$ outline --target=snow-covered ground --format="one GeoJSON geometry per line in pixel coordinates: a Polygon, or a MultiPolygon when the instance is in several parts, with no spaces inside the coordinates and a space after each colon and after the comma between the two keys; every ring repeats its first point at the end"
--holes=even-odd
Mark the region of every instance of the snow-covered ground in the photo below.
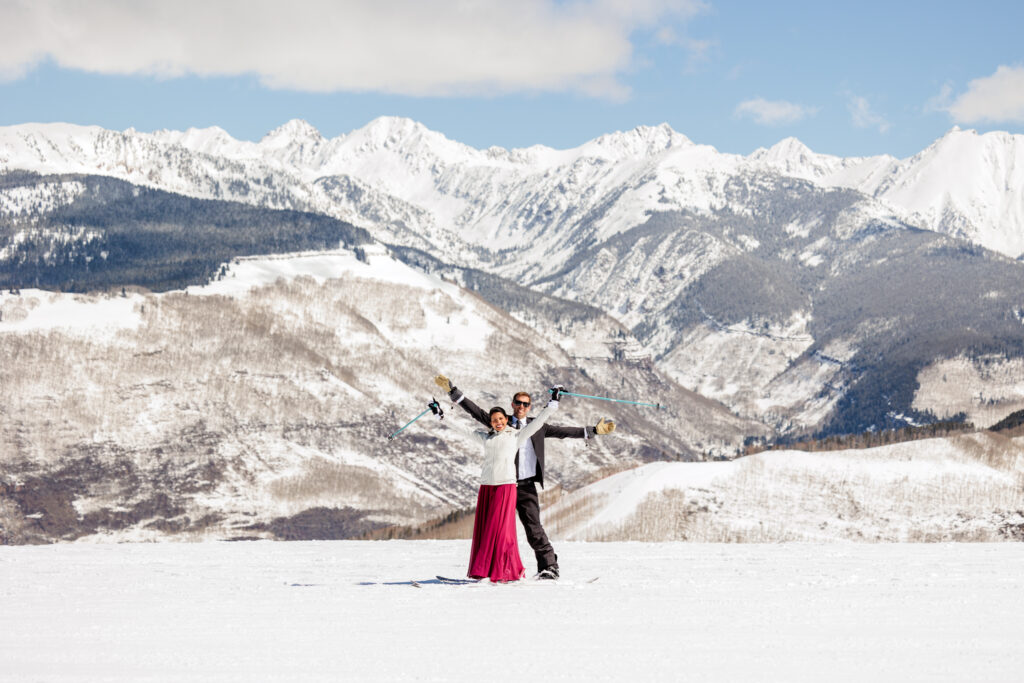
{"type": "Polygon", "coordinates": [[[468,541],[303,542],[299,543],[85,544],[0,548],[0,681],[531,680],[867,681],[1019,681],[1024,670],[1024,544],[721,544],[559,543],[563,581],[452,586],[435,583],[434,574],[461,575],[469,551],[468,541]]]}

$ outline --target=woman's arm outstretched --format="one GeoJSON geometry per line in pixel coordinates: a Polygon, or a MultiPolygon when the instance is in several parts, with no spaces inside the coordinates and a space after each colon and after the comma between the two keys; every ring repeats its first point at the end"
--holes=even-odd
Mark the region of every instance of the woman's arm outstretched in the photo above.
{"type": "Polygon", "coordinates": [[[518,432],[516,437],[517,447],[522,446],[531,436],[537,432],[557,409],[559,404],[560,392],[564,390],[561,386],[554,387],[550,390],[552,398],[538,416],[521,429],[518,432]]]}
{"type": "MultiPolygon", "coordinates": [[[[475,429],[468,424],[464,424],[458,420],[444,419],[443,412],[435,411],[435,415],[439,421],[441,421],[454,430],[472,438],[477,441],[485,441],[487,437],[487,433],[479,429],[479,427],[475,429]]],[[[433,402],[427,406],[433,408],[436,402],[433,402]]]]}

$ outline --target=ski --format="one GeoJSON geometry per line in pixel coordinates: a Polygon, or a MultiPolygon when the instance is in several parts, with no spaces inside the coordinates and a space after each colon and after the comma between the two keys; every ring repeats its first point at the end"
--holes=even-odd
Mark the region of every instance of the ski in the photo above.
{"type": "Polygon", "coordinates": [[[451,578],[438,575],[435,578],[442,583],[455,585],[468,584],[474,584],[479,583],[480,579],[458,578],[451,578]]]}
{"type": "MultiPolygon", "coordinates": [[[[463,585],[480,583],[483,579],[454,578],[437,575],[435,577],[440,583],[448,585],[463,585]]],[[[556,585],[559,581],[557,580],[533,578],[529,580],[540,583],[549,582],[556,585]]],[[[600,576],[598,576],[585,580],[581,583],[592,584],[599,580],[600,576]]],[[[571,584],[571,580],[564,583],[571,584]]],[[[415,581],[413,585],[418,585],[415,581]]]]}

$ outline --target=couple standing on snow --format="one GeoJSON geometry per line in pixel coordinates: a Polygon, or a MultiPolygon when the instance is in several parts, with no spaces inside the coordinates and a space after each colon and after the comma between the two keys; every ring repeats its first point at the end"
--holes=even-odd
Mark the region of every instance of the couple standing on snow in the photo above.
{"type": "Polygon", "coordinates": [[[497,406],[486,412],[463,395],[444,375],[438,375],[434,382],[471,416],[490,430],[469,432],[482,444],[484,453],[468,576],[474,579],[488,578],[496,582],[514,581],[523,578],[525,571],[519,556],[514,515],[517,510],[538,565],[538,579],[557,579],[559,575],[557,557],[541,524],[537,483],[543,488],[544,438],[590,438],[592,434],[605,435],[616,429],[613,422],[602,419],[593,427],[566,427],[546,424],[556,409],[563,387],[552,387],[550,401],[537,418],[527,418],[532,402],[529,392],[516,392],[512,398],[512,414],[497,406]]]}

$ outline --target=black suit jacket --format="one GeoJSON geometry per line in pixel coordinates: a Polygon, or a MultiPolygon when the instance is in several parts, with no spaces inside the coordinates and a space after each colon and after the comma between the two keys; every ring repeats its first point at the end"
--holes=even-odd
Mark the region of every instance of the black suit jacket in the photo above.
{"type": "MultiPolygon", "coordinates": [[[[544,442],[546,438],[588,438],[596,433],[596,427],[567,427],[545,423],[530,439],[533,445],[537,459],[537,474],[530,479],[518,480],[522,483],[533,481],[539,483],[543,488],[544,456],[544,442]]],[[[477,421],[490,428],[489,412],[484,410],[463,395],[461,391],[453,387],[449,395],[451,399],[459,405],[477,421]]],[[[516,467],[518,473],[518,453],[516,459],[516,467]]],[[[527,422],[532,421],[533,418],[527,418],[527,422]]]]}

